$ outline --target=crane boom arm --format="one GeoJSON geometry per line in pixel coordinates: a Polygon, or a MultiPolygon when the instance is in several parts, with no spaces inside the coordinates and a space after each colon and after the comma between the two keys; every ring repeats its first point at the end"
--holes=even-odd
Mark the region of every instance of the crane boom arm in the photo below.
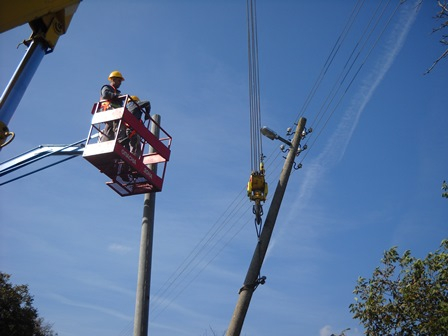
{"type": "Polygon", "coordinates": [[[41,145],[31,150],[11,159],[4,162],[0,164],[0,176],[6,175],[14,171],[53,155],[64,156],[79,156],[83,154],[84,146],[86,139],[84,139],[73,144],[67,145],[41,145]]]}

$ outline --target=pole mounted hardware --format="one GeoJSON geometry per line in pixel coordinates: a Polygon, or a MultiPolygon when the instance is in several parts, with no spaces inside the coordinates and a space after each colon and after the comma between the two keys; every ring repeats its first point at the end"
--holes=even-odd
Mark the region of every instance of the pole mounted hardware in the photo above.
{"type": "Polygon", "coordinates": [[[258,277],[258,278],[254,283],[250,284],[246,284],[240,288],[239,293],[240,295],[242,291],[252,289],[250,290],[255,291],[256,289],[260,284],[263,285],[265,284],[267,278],[265,277],[267,276],[260,276],[262,277],[258,277]]]}
{"type": "MultiPolygon", "coordinates": [[[[280,149],[283,153],[287,153],[291,150],[292,146],[291,141],[280,136],[276,132],[269,128],[264,126],[259,130],[263,135],[272,140],[279,140],[285,144],[280,145],[280,149]],[[286,148],[285,143],[287,146],[286,148]]],[[[305,126],[301,132],[300,140],[303,140],[307,135],[313,131],[312,128],[306,129],[305,126]]],[[[298,148],[297,148],[295,156],[298,157],[300,153],[308,148],[306,144],[302,145],[299,144],[298,148]]],[[[288,137],[294,136],[295,132],[293,132],[291,128],[287,128],[286,133],[288,137]]],[[[293,166],[295,170],[302,168],[302,163],[296,164],[294,161],[293,166]]],[[[285,159],[287,157],[282,157],[285,159]]]]}

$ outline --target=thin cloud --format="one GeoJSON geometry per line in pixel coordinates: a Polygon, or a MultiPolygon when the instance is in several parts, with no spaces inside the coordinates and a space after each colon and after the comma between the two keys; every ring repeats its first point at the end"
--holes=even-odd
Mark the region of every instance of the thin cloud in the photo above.
{"type": "Polygon", "coordinates": [[[96,274],[92,273],[83,273],[75,277],[77,281],[81,283],[83,287],[91,287],[105,291],[109,291],[115,293],[123,294],[130,297],[135,297],[135,292],[133,288],[131,289],[122,286],[118,286],[114,281],[109,279],[106,277],[101,277],[96,274]]]}
{"type": "Polygon", "coordinates": [[[330,325],[325,325],[327,326],[322,327],[319,332],[319,335],[322,336],[330,336],[332,333],[332,329],[330,325]]]}
{"type": "Polygon", "coordinates": [[[116,243],[113,243],[108,246],[108,250],[115,253],[122,255],[128,254],[132,249],[131,247],[116,243]]]}
{"type": "Polygon", "coordinates": [[[132,321],[134,317],[126,315],[122,314],[118,311],[96,305],[88,304],[81,302],[74,301],[63,296],[58,294],[51,294],[50,296],[56,301],[63,304],[76,307],[81,308],[97,311],[106,314],[128,321],[132,321]]]}

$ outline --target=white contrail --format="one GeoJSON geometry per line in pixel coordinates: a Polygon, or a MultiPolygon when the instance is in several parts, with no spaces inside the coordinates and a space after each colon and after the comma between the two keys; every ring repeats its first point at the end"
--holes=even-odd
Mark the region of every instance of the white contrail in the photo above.
{"type": "Polygon", "coordinates": [[[416,18],[418,12],[415,9],[403,8],[396,24],[390,36],[386,42],[383,54],[377,61],[372,70],[361,83],[358,91],[350,103],[349,107],[343,116],[333,135],[318,158],[317,162],[328,161],[328,156],[335,160],[330,162],[339,162],[344,154],[361,115],[370,99],[377,88],[392,65],[403,46],[410,29],[416,18]],[[338,145],[336,149],[334,145],[335,141],[338,145]]]}

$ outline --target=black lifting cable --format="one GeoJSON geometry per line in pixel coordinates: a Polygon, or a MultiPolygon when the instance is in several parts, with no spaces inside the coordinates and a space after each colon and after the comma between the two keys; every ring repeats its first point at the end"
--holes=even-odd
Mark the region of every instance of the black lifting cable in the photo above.
{"type": "Polygon", "coordinates": [[[267,194],[267,185],[265,181],[265,173],[263,160],[264,156],[262,152],[262,141],[260,131],[261,127],[260,106],[259,68],[258,57],[258,42],[257,29],[256,6],[255,0],[246,0],[248,44],[249,95],[250,107],[250,129],[251,151],[251,173],[247,188],[247,196],[254,202],[253,209],[253,213],[255,216],[255,226],[258,238],[261,232],[262,218],[263,213],[262,202],[265,202],[267,194]]]}
{"type": "Polygon", "coordinates": [[[251,149],[251,168],[253,171],[257,171],[260,165],[260,161],[262,161],[262,145],[260,131],[261,126],[260,107],[260,97],[258,56],[258,41],[257,30],[256,7],[255,0],[247,0],[247,16],[248,38],[248,54],[249,76],[249,88],[250,110],[250,127],[251,149]]]}

